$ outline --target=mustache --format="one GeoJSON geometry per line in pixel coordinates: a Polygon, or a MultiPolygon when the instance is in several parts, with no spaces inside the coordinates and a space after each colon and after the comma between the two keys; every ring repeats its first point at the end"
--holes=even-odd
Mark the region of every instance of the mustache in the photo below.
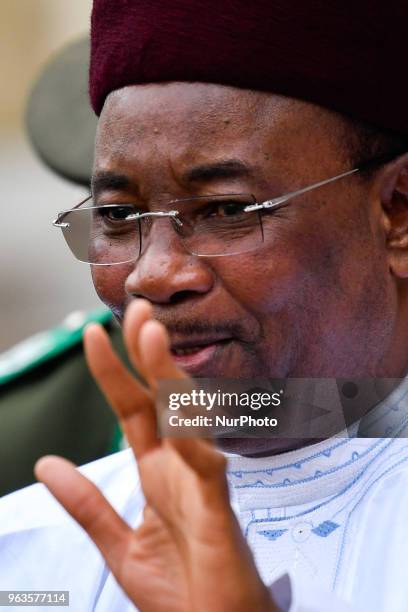
{"type": "MultiPolygon", "coordinates": [[[[239,321],[233,320],[228,320],[221,322],[205,320],[188,315],[161,312],[157,310],[153,310],[153,318],[163,324],[169,334],[184,336],[194,335],[209,335],[216,334],[228,336],[240,340],[245,344],[250,344],[258,340],[262,334],[258,333],[248,333],[248,330],[239,321]]],[[[124,316],[125,309],[121,307],[116,307],[112,305],[110,307],[118,321],[122,324],[124,316]]]]}
{"type": "Polygon", "coordinates": [[[158,316],[156,319],[164,325],[169,333],[169,334],[188,335],[200,334],[200,335],[223,334],[233,337],[237,337],[240,338],[246,335],[242,325],[236,322],[229,321],[221,323],[211,323],[207,321],[190,319],[192,320],[176,320],[158,316]]]}

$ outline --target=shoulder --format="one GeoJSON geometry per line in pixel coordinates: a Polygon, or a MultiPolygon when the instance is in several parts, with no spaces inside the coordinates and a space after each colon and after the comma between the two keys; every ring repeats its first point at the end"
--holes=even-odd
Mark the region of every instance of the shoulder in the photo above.
{"type": "MultiPolygon", "coordinates": [[[[38,483],[15,492],[0,499],[0,542],[2,536],[9,534],[25,533],[57,526],[73,526],[77,528],[76,524],[42,484],[38,483]]],[[[135,509],[141,509],[143,505],[143,497],[138,477],[136,464],[130,448],[83,466],[78,469],[96,484],[110,502],[121,515],[126,517],[128,510],[133,504],[135,509]]]]}
{"type": "Polygon", "coordinates": [[[390,495],[396,495],[404,497],[405,502],[408,506],[408,439],[404,438],[395,438],[383,439],[384,445],[378,453],[375,460],[368,467],[368,475],[366,484],[366,488],[375,491],[381,491],[387,489],[390,495]]]}
{"type": "MultiPolygon", "coordinates": [[[[0,499],[0,590],[18,590],[22,588],[31,591],[58,590],[70,592],[70,604],[73,610],[91,610],[106,580],[106,569],[104,561],[96,547],[87,535],[54,499],[43,485],[36,484],[0,499]]],[[[97,485],[117,511],[135,528],[142,520],[144,503],[132,454],[129,449],[94,462],[79,469],[97,485]]]]}
{"type": "Polygon", "coordinates": [[[348,516],[357,526],[357,532],[366,535],[364,539],[365,546],[383,546],[385,540],[395,537],[406,546],[408,539],[408,524],[406,520],[408,513],[408,441],[405,437],[394,439],[383,439],[384,445],[364,472],[358,475],[356,479],[356,494],[351,496],[350,503],[348,507],[348,516]]]}

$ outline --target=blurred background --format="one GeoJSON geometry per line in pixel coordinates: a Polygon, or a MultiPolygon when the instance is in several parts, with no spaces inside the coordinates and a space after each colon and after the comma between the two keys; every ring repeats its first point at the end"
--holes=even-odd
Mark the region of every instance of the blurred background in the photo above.
{"type": "Polygon", "coordinates": [[[46,62],[65,44],[88,32],[92,0],[0,0],[0,72],[2,80],[2,90],[0,98],[0,190],[1,206],[0,239],[1,258],[0,273],[0,352],[32,334],[57,324],[72,311],[97,307],[100,303],[93,289],[88,266],[75,261],[69,252],[58,230],[51,226],[57,212],[71,207],[86,195],[86,189],[60,178],[43,165],[31,148],[25,131],[24,118],[27,100],[34,81],[46,62]]]}

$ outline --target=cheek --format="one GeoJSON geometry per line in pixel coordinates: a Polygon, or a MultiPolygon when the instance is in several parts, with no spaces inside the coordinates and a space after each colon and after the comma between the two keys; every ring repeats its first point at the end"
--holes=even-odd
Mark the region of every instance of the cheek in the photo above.
{"type": "Polygon", "coordinates": [[[91,271],[93,283],[96,291],[100,299],[110,308],[114,311],[119,307],[123,307],[126,302],[128,297],[125,291],[125,282],[134,267],[123,264],[122,265],[106,266],[91,266],[91,271]]]}
{"type": "MultiPolygon", "coordinates": [[[[239,303],[258,318],[285,311],[286,313],[295,306],[303,303],[305,292],[310,285],[311,277],[311,271],[319,266],[318,262],[305,257],[302,246],[299,242],[287,239],[274,241],[258,251],[227,260],[220,261],[218,276],[227,292],[239,303]]],[[[299,309],[295,314],[299,317],[299,309]]]]}
{"type": "Polygon", "coordinates": [[[294,220],[285,219],[277,222],[273,232],[268,232],[268,241],[257,251],[233,258],[229,261],[219,261],[218,275],[227,292],[250,313],[257,318],[265,333],[273,329],[285,327],[288,334],[290,330],[299,337],[307,338],[316,331],[316,327],[321,327],[328,319],[337,317],[340,305],[347,308],[348,314],[356,297],[353,290],[361,280],[361,274],[356,273],[356,247],[348,232],[348,240],[344,231],[339,234],[334,228],[330,229],[326,224],[295,223],[294,220]]]}

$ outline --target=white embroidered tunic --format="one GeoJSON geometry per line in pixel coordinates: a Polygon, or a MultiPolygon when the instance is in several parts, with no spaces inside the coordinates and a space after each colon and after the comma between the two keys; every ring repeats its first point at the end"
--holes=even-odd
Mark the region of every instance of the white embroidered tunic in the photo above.
{"type": "MultiPolygon", "coordinates": [[[[376,612],[408,612],[408,440],[404,438],[334,438],[299,450],[273,457],[253,459],[230,455],[228,471],[232,505],[255,557],[262,578],[271,588],[282,609],[294,612],[344,612],[348,610],[376,612]],[[287,573],[290,579],[277,580],[287,573]]],[[[55,501],[42,485],[34,485],[0,500],[0,590],[70,590],[70,610],[77,612],[127,612],[135,609],[122,592],[90,539],[55,501]]],[[[126,450],[81,468],[101,489],[120,514],[134,527],[142,520],[143,497],[131,451],[126,450]]],[[[405,424],[408,418],[408,384],[399,387],[384,405],[379,407],[359,428],[364,433],[387,431],[387,435],[407,435],[405,424]]]]}

